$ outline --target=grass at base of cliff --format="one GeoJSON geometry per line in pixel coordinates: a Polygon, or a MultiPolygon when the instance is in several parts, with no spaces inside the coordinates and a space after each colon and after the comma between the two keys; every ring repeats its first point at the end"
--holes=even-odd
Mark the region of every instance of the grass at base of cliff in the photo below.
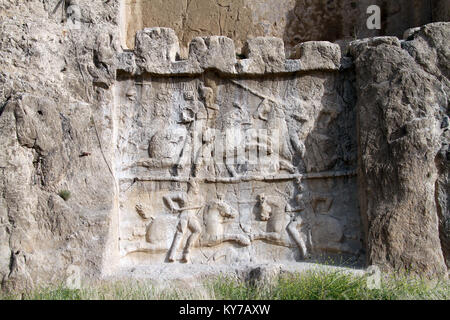
{"type": "Polygon", "coordinates": [[[42,288],[18,295],[0,294],[0,299],[51,300],[166,300],[189,299],[246,300],[450,300],[450,282],[442,280],[429,281],[415,277],[392,275],[384,276],[378,289],[369,290],[367,286],[367,278],[340,271],[321,271],[314,270],[299,274],[283,276],[269,284],[252,285],[246,282],[228,277],[219,278],[205,282],[201,288],[196,290],[179,288],[160,290],[145,281],[111,282],[105,282],[83,287],[82,289],[72,290],[62,286],[51,288],[42,288]]]}
{"type": "Polygon", "coordinates": [[[367,276],[358,276],[340,271],[308,271],[301,274],[284,276],[271,284],[261,285],[257,287],[234,280],[226,279],[220,279],[212,283],[212,287],[216,299],[261,300],[376,300],[450,300],[450,281],[430,281],[415,277],[390,275],[382,278],[378,289],[368,289],[367,276]]]}

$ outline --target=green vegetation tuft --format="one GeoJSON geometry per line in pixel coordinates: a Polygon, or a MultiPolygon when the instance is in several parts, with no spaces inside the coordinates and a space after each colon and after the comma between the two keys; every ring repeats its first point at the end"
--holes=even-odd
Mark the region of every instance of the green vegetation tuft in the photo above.
{"type": "Polygon", "coordinates": [[[66,190],[62,190],[57,194],[63,199],[65,200],[63,201],[68,201],[71,196],[71,195],[70,191],[66,190]]]}
{"type": "Polygon", "coordinates": [[[357,275],[342,271],[318,270],[310,270],[299,274],[284,275],[270,283],[256,285],[231,277],[220,277],[207,281],[200,287],[196,289],[171,288],[159,289],[149,282],[140,281],[100,282],[83,287],[77,290],[72,290],[62,285],[51,288],[42,287],[22,294],[12,294],[0,293],[0,299],[49,300],[188,300],[210,299],[225,300],[450,300],[450,282],[446,280],[439,280],[431,281],[417,277],[402,275],[390,275],[382,277],[380,288],[370,290],[367,286],[367,276],[357,275]]]}
{"type": "Polygon", "coordinates": [[[446,281],[431,281],[406,275],[388,276],[381,279],[380,288],[370,290],[367,286],[367,276],[357,276],[353,274],[340,271],[318,270],[311,270],[300,274],[290,275],[281,277],[271,284],[267,284],[256,287],[247,284],[241,281],[223,278],[210,283],[217,299],[262,300],[407,300],[450,300],[450,283],[446,281]]]}

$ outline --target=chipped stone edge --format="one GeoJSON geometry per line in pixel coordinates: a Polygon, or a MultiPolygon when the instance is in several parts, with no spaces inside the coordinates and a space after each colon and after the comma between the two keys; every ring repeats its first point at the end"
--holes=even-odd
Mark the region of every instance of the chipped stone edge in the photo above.
{"type": "Polygon", "coordinates": [[[185,60],[179,59],[179,53],[167,55],[167,50],[179,49],[179,42],[173,30],[169,28],[146,28],[136,33],[136,39],[142,42],[142,34],[161,33],[162,29],[170,38],[161,40],[161,36],[154,40],[146,36],[147,42],[132,50],[123,51],[116,56],[117,71],[132,76],[147,74],[163,76],[195,76],[211,70],[230,76],[251,76],[289,74],[300,72],[311,72],[315,71],[328,72],[335,72],[341,70],[341,50],[337,44],[324,41],[312,41],[307,43],[314,45],[321,50],[308,55],[292,59],[286,58],[284,52],[284,44],[281,38],[265,37],[259,37],[247,40],[246,46],[250,48],[257,46],[262,43],[257,49],[258,52],[247,52],[245,57],[240,58],[235,50],[234,41],[228,37],[220,36],[195,37],[190,43],[189,57],[185,60]],[[213,43],[214,47],[200,53],[191,48],[199,42],[213,43]],[[151,60],[143,58],[146,54],[141,48],[151,48],[157,58],[151,60]],[[281,41],[282,49],[275,48],[275,44],[279,46],[281,41]],[[326,55],[322,54],[326,50],[326,55]]]}

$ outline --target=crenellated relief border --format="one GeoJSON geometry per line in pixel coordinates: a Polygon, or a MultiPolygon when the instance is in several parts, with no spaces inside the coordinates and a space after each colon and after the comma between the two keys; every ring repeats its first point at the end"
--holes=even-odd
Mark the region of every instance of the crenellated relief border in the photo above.
{"type": "Polygon", "coordinates": [[[283,39],[273,37],[258,37],[248,40],[244,46],[242,54],[237,54],[233,40],[224,36],[195,37],[189,44],[189,55],[187,59],[181,59],[179,41],[173,29],[172,28],[147,28],[137,32],[135,39],[135,49],[122,52],[117,57],[117,69],[119,73],[134,75],[149,74],[166,76],[199,75],[209,70],[213,70],[229,76],[251,76],[269,74],[288,74],[292,73],[318,71],[335,72],[340,70],[344,65],[339,45],[325,41],[313,41],[301,43],[295,47],[290,57],[286,57],[283,39]]]}

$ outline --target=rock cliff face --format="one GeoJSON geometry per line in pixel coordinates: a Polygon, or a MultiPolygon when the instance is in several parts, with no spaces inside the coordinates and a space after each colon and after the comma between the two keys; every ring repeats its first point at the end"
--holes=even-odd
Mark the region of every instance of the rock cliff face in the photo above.
{"type": "MultiPolygon", "coordinates": [[[[247,266],[272,261],[285,265],[326,256],[347,257],[364,264],[377,264],[389,269],[410,269],[432,276],[447,274],[450,256],[449,173],[449,23],[433,23],[411,32],[405,41],[391,36],[352,41],[347,53],[334,43],[323,41],[296,43],[310,38],[294,39],[281,12],[296,10],[307,2],[254,1],[238,13],[236,1],[212,1],[211,14],[218,12],[219,29],[193,25],[204,2],[190,0],[178,6],[169,1],[155,3],[155,7],[180,10],[181,20],[174,30],[167,28],[164,11],[150,22],[152,27],[137,32],[134,51],[121,48],[141,22],[130,22],[137,12],[155,17],[142,1],[140,12],[119,1],[0,1],[0,273],[2,288],[20,290],[34,285],[66,279],[72,266],[79,269],[84,279],[163,267],[176,273],[202,265],[217,271],[225,265],[247,266]],[[247,41],[246,34],[232,34],[243,25],[252,27],[254,37],[247,41]]],[[[323,38],[311,32],[311,40],[337,40],[323,38]]]]}
{"type": "Polygon", "coordinates": [[[198,36],[222,35],[233,39],[239,53],[249,37],[267,36],[278,37],[284,39],[286,52],[289,54],[292,47],[302,42],[323,40],[328,41],[344,40],[349,41],[359,38],[390,35],[401,37],[406,29],[420,26],[435,21],[450,21],[450,6],[447,0],[401,0],[395,1],[375,0],[222,0],[151,0],[125,1],[122,8],[124,16],[121,27],[126,39],[123,44],[130,48],[134,48],[134,37],[136,32],[147,27],[168,27],[173,29],[180,40],[181,54],[186,57],[190,40],[198,36]],[[366,21],[369,16],[366,11],[370,5],[378,5],[381,10],[381,30],[367,30],[366,21]]]}
{"type": "Polygon", "coordinates": [[[444,40],[450,36],[447,24],[432,24],[423,28],[406,41],[401,42],[396,38],[379,38],[352,42],[351,52],[354,58],[358,96],[357,108],[358,118],[358,149],[361,209],[366,225],[369,263],[386,265],[396,268],[405,266],[412,269],[418,269],[430,274],[446,272],[443,254],[448,257],[448,199],[448,101],[449,83],[448,74],[449,50],[444,40]]]}
{"type": "Polygon", "coordinates": [[[103,261],[110,229],[115,192],[115,184],[111,164],[113,126],[112,117],[113,95],[111,89],[115,76],[114,62],[119,32],[117,21],[118,5],[115,1],[105,5],[102,1],[94,1],[82,6],[83,22],[78,29],[69,27],[62,19],[62,7],[55,8],[56,2],[28,1],[1,1],[0,58],[1,153],[0,248],[0,270],[3,286],[20,289],[40,281],[46,282],[65,278],[68,265],[79,265],[87,275],[99,274],[103,267],[103,261]],[[58,194],[70,190],[70,198],[65,202],[58,194]]]}

